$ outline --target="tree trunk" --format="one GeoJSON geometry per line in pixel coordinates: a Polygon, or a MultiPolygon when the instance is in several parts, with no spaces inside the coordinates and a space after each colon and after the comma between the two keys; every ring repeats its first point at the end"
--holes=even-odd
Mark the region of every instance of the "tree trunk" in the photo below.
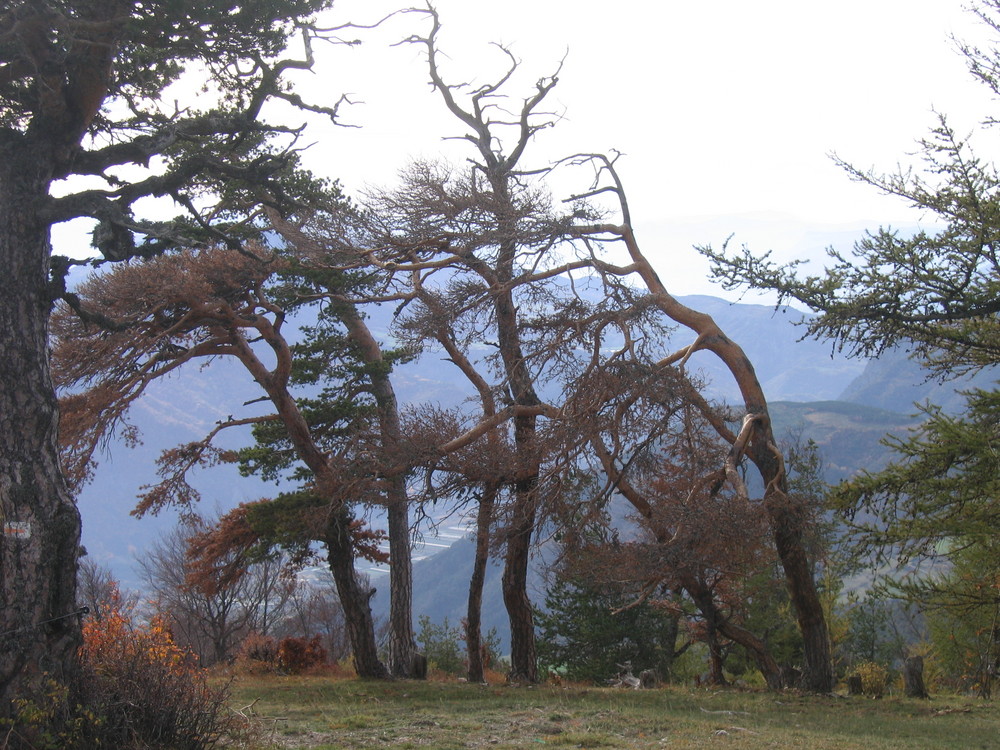
{"type": "Polygon", "coordinates": [[[685,358],[697,350],[710,350],[726,365],[741,391],[747,416],[756,418],[746,452],[759,471],[765,487],[764,503],[768,512],[777,551],[782,564],[790,596],[802,635],[805,660],[802,688],[812,692],[831,692],[834,682],[831,648],[825,616],[813,577],[813,570],[805,551],[803,520],[797,508],[788,506],[787,478],[774,442],[766,400],[752,365],[741,348],[724,333],[710,316],[687,307],[670,295],[652,266],[642,253],[632,231],[626,210],[625,226],[601,226],[598,231],[618,234],[624,240],[637,273],[641,276],[659,308],[669,317],[697,333],[697,339],[685,353],[685,358]]]}
{"type": "Polygon", "coordinates": [[[485,681],[485,668],[481,626],[482,597],[489,555],[490,528],[498,490],[496,483],[490,482],[485,487],[477,512],[476,544],[473,570],[470,582],[465,630],[468,664],[468,679],[470,683],[480,683],[485,681]]]}
{"type": "Polygon", "coordinates": [[[754,659],[770,690],[781,690],[783,683],[780,668],[767,647],[764,641],[749,631],[723,618],[716,605],[712,592],[704,583],[692,577],[686,577],[680,582],[709,624],[710,628],[746,649],[754,659]]]}
{"type": "MultiPolygon", "coordinates": [[[[409,520],[409,502],[405,475],[399,474],[387,478],[388,488],[386,492],[390,554],[390,604],[388,653],[390,674],[397,677],[413,677],[417,650],[413,629],[412,596],[412,549],[409,520]]],[[[372,393],[377,403],[383,464],[387,467],[399,458],[401,452],[402,432],[399,416],[398,403],[380,345],[354,305],[343,303],[339,305],[339,317],[345,325],[365,362],[372,366],[368,368],[372,393]]]]}
{"type": "Polygon", "coordinates": [[[537,683],[538,677],[533,618],[530,600],[527,593],[527,576],[530,553],[531,536],[534,524],[534,512],[526,512],[522,506],[525,501],[521,500],[515,510],[515,517],[512,521],[512,527],[507,536],[505,564],[502,580],[503,596],[509,619],[511,634],[511,668],[507,679],[513,683],[537,683]]]}
{"type": "Polygon", "coordinates": [[[656,665],[656,670],[662,682],[669,682],[673,672],[673,664],[677,654],[676,646],[680,628],[680,618],[676,616],[663,617],[664,623],[662,630],[664,634],[661,640],[663,647],[662,653],[656,665]]]}
{"type": "Polygon", "coordinates": [[[0,716],[11,716],[11,699],[36,695],[45,676],[70,686],[76,673],[76,651],[81,641],[80,620],[76,613],[76,572],[79,553],[80,517],[61,474],[57,444],[58,410],[48,365],[48,318],[51,306],[48,282],[50,247],[47,227],[36,218],[38,206],[48,193],[50,156],[40,147],[37,154],[15,135],[15,143],[0,143],[0,257],[5,265],[0,280],[0,422],[0,640],[0,716]]]}
{"type": "Polygon", "coordinates": [[[903,671],[904,681],[904,692],[907,697],[926,699],[930,697],[925,686],[923,675],[924,664],[921,656],[917,655],[913,655],[905,658],[903,671]]]}
{"type": "Polygon", "coordinates": [[[384,679],[390,675],[378,656],[370,601],[376,590],[362,585],[355,570],[353,546],[349,531],[352,517],[345,507],[332,512],[325,536],[329,566],[336,585],[352,647],[354,664],[358,677],[384,679]]]}
{"type": "Polygon", "coordinates": [[[414,677],[414,658],[417,652],[413,629],[412,614],[412,565],[409,518],[405,482],[404,478],[392,478],[390,483],[401,486],[395,492],[390,491],[388,511],[388,530],[390,550],[390,604],[388,653],[390,673],[396,677],[414,677]]]}
{"type": "Polygon", "coordinates": [[[709,674],[708,684],[716,686],[724,686],[727,684],[724,674],[724,659],[722,654],[722,650],[717,628],[711,622],[707,629],[706,638],[709,654],[709,674]]]}
{"type": "MultiPolygon", "coordinates": [[[[514,417],[514,443],[518,478],[515,482],[510,525],[506,537],[505,566],[502,581],[503,595],[510,622],[511,636],[511,668],[508,678],[511,682],[537,683],[538,679],[534,626],[530,599],[527,592],[527,579],[532,535],[534,530],[536,501],[535,494],[540,468],[540,456],[536,440],[536,416],[519,415],[514,417]]],[[[522,350],[516,305],[509,288],[494,296],[499,349],[514,402],[521,406],[537,406],[540,402],[522,350]]],[[[513,277],[514,243],[505,243],[502,249],[499,278],[504,281],[513,277]]]]}
{"type": "MultiPolygon", "coordinates": [[[[813,567],[805,551],[805,533],[802,516],[796,509],[786,507],[788,500],[785,494],[772,492],[765,495],[765,503],[771,523],[776,549],[782,564],[791,600],[795,609],[799,627],[803,640],[803,653],[805,662],[799,686],[806,691],[818,693],[830,693],[833,689],[835,679],[829,635],[821,600],[815,585],[813,567]]],[[[774,462],[771,457],[757,460],[758,466],[765,462],[774,462]]],[[[767,481],[768,474],[762,467],[761,471],[767,481]]]]}

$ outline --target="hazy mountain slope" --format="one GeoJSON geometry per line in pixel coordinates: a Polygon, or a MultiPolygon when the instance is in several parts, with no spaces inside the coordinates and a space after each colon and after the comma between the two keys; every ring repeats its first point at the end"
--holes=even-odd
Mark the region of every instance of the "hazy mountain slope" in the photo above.
{"type": "MultiPolygon", "coordinates": [[[[817,401],[837,399],[847,385],[864,371],[864,361],[850,359],[833,351],[831,345],[810,339],[800,340],[804,330],[799,324],[804,313],[789,309],[777,309],[767,305],[732,303],[718,298],[698,295],[679,298],[688,306],[711,315],[729,337],[741,346],[754,367],[768,401],[817,401]]],[[[731,377],[721,364],[709,353],[700,353],[691,358],[694,367],[703,370],[708,377],[710,396],[738,404],[739,396],[731,377]]],[[[675,335],[679,342],[688,343],[690,334],[679,330],[675,335]]]]}
{"type": "Polygon", "coordinates": [[[832,483],[848,477],[862,469],[874,470],[882,467],[890,454],[881,441],[887,433],[902,434],[918,422],[908,415],[863,405],[832,401],[802,403],[781,401],[769,403],[775,435],[779,441],[813,441],[819,446],[824,463],[825,479],[832,483]]]}
{"type": "Polygon", "coordinates": [[[914,404],[929,401],[942,407],[949,412],[959,412],[964,406],[964,400],[960,391],[976,387],[987,389],[994,388],[1000,376],[1000,368],[989,368],[971,377],[964,377],[942,383],[938,379],[928,378],[928,373],[901,348],[894,348],[867,363],[863,371],[839,396],[840,400],[906,413],[916,412],[914,404]]]}

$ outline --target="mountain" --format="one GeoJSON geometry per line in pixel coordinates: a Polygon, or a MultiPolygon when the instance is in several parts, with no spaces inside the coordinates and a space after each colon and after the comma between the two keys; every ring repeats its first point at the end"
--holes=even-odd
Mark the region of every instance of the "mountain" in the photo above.
{"type": "MultiPolygon", "coordinates": [[[[174,511],[139,521],[129,515],[141,486],[156,480],[156,458],[163,449],[203,437],[217,421],[231,415],[246,415],[251,401],[260,396],[255,384],[238,364],[220,357],[203,366],[181,371],[152,385],[129,417],[141,430],[144,442],[133,450],[113,440],[100,458],[94,481],[83,489],[78,499],[83,517],[83,543],[91,556],[110,567],[126,585],[137,586],[132,566],[134,558],[177,521],[174,511]]],[[[832,355],[828,346],[809,341],[798,342],[800,331],[794,324],[802,313],[777,311],[768,306],[731,303],[708,296],[681,297],[687,305],[712,314],[723,329],[744,346],[770,398],[790,400],[834,399],[862,371],[864,364],[832,355]]],[[[457,405],[471,393],[455,367],[443,360],[442,354],[431,349],[415,361],[397,368],[395,383],[401,402],[457,405]]],[[[277,488],[255,479],[241,477],[233,466],[220,466],[194,474],[194,484],[203,494],[203,514],[222,513],[240,502],[274,494],[277,488]]],[[[709,396],[730,402],[739,396],[729,376],[706,353],[693,356],[690,367],[703,373],[710,381],[709,396]]],[[[384,305],[370,310],[369,325],[385,340],[389,340],[394,306],[384,305]]],[[[250,441],[248,428],[221,435],[222,445],[236,448],[250,441]]],[[[690,342],[690,334],[679,330],[673,337],[678,348],[690,342]]]]}
{"type": "Polygon", "coordinates": [[[861,469],[876,470],[884,466],[889,453],[881,441],[888,433],[901,434],[915,426],[919,421],[908,415],[866,405],[837,401],[794,402],[777,401],[768,403],[774,431],[777,440],[811,440],[818,445],[824,464],[824,477],[827,482],[834,483],[849,477],[861,469]]]}
{"type": "MultiPolygon", "coordinates": [[[[829,343],[803,338],[804,328],[799,325],[806,315],[790,308],[777,308],[768,305],[735,303],[704,295],[695,295],[678,298],[687,306],[711,315],[730,339],[739,344],[754,367],[768,401],[822,401],[836,399],[864,371],[864,360],[850,359],[834,350],[829,343]]],[[[692,356],[694,367],[702,370],[709,380],[708,394],[712,397],[732,403],[739,403],[739,394],[730,374],[716,358],[706,352],[692,356]]],[[[687,342],[688,333],[678,332],[673,335],[680,345],[687,342]]]]}
{"type": "Polygon", "coordinates": [[[881,357],[869,361],[862,372],[839,396],[839,400],[905,413],[916,413],[915,405],[929,401],[942,407],[945,411],[953,413],[961,410],[965,406],[961,391],[975,388],[992,389],[1000,377],[1000,367],[986,368],[972,376],[965,376],[945,382],[930,376],[915,360],[910,359],[908,351],[901,346],[886,351],[881,357]]]}

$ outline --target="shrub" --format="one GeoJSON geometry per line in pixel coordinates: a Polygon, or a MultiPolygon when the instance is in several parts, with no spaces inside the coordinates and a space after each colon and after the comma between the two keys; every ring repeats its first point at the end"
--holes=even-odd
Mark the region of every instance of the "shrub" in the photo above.
{"type": "Polygon", "coordinates": [[[311,639],[289,637],[282,640],[277,648],[277,663],[280,670],[287,674],[299,674],[307,670],[325,664],[327,657],[327,651],[322,647],[320,636],[315,636],[311,639]]]}
{"type": "Polygon", "coordinates": [[[888,681],[889,673],[886,667],[878,663],[870,661],[866,661],[861,663],[855,667],[854,672],[861,679],[861,688],[863,694],[873,698],[879,698],[883,697],[888,681]]]}
{"type": "Polygon", "coordinates": [[[197,750],[214,746],[224,734],[232,734],[236,728],[226,708],[227,689],[208,687],[205,671],[197,667],[191,654],[177,645],[163,619],[155,616],[146,626],[134,626],[122,610],[120,597],[116,590],[102,618],[85,622],[83,629],[84,643],[80,653],[82,673],[81,696],[83,704],[95,720],[80,730],[84,735],[75,746],[90,748],[169,748],[179,750],[197,750]]]}
{"type": "Polygon", "coordinates": [[[459,628],[450,627],[446,617],[441,625],[433,624],[427,615],[420,615],[419,620],[419,631],[416,636],[416,640],[427,659],[429,668],[436,669],[451,675],[461,675],[466,671],[465,650],[460,644],[462,637],[462,633],[459,628]]]}
{"type": "Polygon", "coordinates": [[[248,674],[263,674],[277,672],[279,667],[278,660],[278,644],[274,639],[252,631],[244,639],[237,653],[234,664],[237,673],[248,674]]]}

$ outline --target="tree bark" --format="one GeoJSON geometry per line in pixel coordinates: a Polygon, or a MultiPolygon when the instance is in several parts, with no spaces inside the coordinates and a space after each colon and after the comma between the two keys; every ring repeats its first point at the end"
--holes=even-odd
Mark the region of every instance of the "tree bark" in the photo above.
{"type": "Polygon", "coordinates": [[[76,570],[79,551],[80,517],[60,471],[57,443],[58,411],[48,363],[48,321],[51,305],[48,282],[50,252],[48,226],[37,220],[37,207],[49,193],[51,156],[41,142],[33,148],[27,138],[8,135],[8,141],[0,144],[0,257],[5,265],[0,280],[0,414],[0,632],[0,716],[10,717],[12,699],[35,695],[46,675],[62,684],[71,684],[76,672],[75,655],[82,638],[76,609],[76,570]]]}
{"type": "Polygon", "coordinates": [[[388,655],[390,672],[394,677],[414,677],[414,658],[417,652],[413,628],[412,609],[412,565],[409,518],[405,482],[401,477],[389,480],[392,485],[403,485],[394,492],[390,492],[388,512],[388,531],[390,551],[390,603],[388,655]]]}
{"type": "Polygon", "coordinates": [[[905,658],[903,671],[904,681],[904,692],[907,697],[926,699],[930,697],[924,683],[923,674],[924,665],[922,656],[917,655],[913,655],[905,658]]]}
{"type": "Polygon", "coordinates": [[[354,666],[358,676],[364,678],[383,679],[389,677],[389,672],[379,658],[375,638],[370,601],[376,590],[362,586],[355,570],[353,546],[349,530],[352,519],[347,509],[343,507],[332,512],[326,531],[324,540],[328,551],[328,562],[339,596],[352,646],[354,666]]]}
{"type": "MultiPolygon", "coordinates": [[[[391,675],[398,677],[413,677],[417,650],[413,629],[412,598],[412,549],[409,519],[409,502],[405,475],[397,474],[386,478],[387,517],[390,552],[390,600],[388,664],[391,675]]],[[[387,466],[401,455],[402,431],[399,415],[398,403],[380,345],[353,304],[340,304],[339,315],[367,364],[372,392],[377,404],[381,447],[383,463],[387,466]]]]}
{"type": "Polygon", "coordinates": [[[470,683],[480,683],[485,681],[485,663],[481,627],[482,611],[482,598],[489,555],[490,528],[498,490],[496,483],[490,482],[485,487],[477,511],[476,544],[473,570],[470,581],[465,630],[468,664],[468,679],[470,683]]]}
{"type": "MultiPolygon", "coordinates": [[[[765,492],[765,505],[770,519],[775,546],[782,564],[790,597],[794,607],[803,641],[804,664],[800,687],[808,692],[827,693],[832,691],[835,680],[829,634],[821,601],[815,585],[813,566],[806,555],[804,520],[796,508],[787,508],[787,496],[782,492],[765,492]]],[[[755,460],[765,481],[773,481],[774,470],[767,467],[774,462],[773,456],[759,456],[755,460]]]]}
{"type": "MultiPolygon", "coordinates": [[[[502,579],[503,595],[510,623],[511,637],[511,668],[508,679],[512,682],[537,683],[538,675],[533,618],[527,583],[531,543],[536,517],[536,502],[535,493],[540,470],[540,455],[536,442],[537,417],[533,415],[522,414],[514,417],[514,438],[517,479],[515,483],[510,525],[506,535],[505,566],[502,579]]],[[[493,305],[496,316],[499,350],[514,403],[519,406],[535,406],[541,403],[523,355],[517,308],[509,287],[493,295],[493,305]]],[[[498,280],[505,283],[513,278],[516,247],[512,241],[501,245],[498,280]]],[[[494,180],[494,188],[502,195],[507,196],[506,182],[494,180]]],[[[505,228],[509,236],[515,236],[513,228],[505,228]]]]}
{"type": "Polygon", "coordinates": [[[503,596],[509,619],[511,635],[511,668],[507,679],[513,683],[538,683],[538,674],[533,617],[530,599],[527,593],[527,574],[529,565],[531,540],[535,521],[535,515],[530,497],[535,484],[521,481],[515,488],[515,504],[511,526],[506,535],[506,552],[502,583],[503,596]]]}

